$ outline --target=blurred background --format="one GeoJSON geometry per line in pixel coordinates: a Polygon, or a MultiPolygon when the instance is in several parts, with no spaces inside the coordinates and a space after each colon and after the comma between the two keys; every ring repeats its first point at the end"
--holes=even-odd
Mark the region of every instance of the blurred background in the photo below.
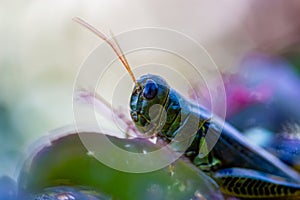
{"type": "Polygon", "coordinates": [[[246,131],[254,127],[259,126],[274,132],[291,131],[299,130],[297,123],[300,118],[298,101],[300,85],[298,75],[300,64],[300,1],[296,0],[246,0],[176,1],[144,1],[138,0],[126,1],[116,0],[112,1],[104,0],[76,1],[72,0],[18,1],[1,0],[0,5],[0,148],[0,175],[17,176],[18,167],[33,142],[46,135],[48,131],[74,122],[72,108],[72,99],[73,85],[81,63],[99,43],[99,39],[88,33],[72,21],[73,16],[80,16],[107,33],[111,30],[116,34],[136,28],[149,27],[160,27],[173,29],[181,32],[193,38],[206,48],[224,75],[227,97],[227,106],[228,120],[235,125],[242,131],[246,131]],[[254,110],[251,106],[260,104],[254,110]]]}

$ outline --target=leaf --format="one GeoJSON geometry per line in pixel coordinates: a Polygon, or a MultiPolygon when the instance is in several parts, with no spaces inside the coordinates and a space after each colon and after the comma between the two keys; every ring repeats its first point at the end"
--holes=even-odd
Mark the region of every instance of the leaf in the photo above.
{"type": "MultiPolygon", "coordinates": [[[[93,157],[83,145],[77,133],[71,132],[52,141],[33,154],[26,160],[19,177],[19,191],[21,195],[31,194],[35,194],[43,192],[45,188],[61,186],[66,186],[75,187],[82,186],[90,188],[96,192],[102,194],[109,196],[115,199],[129,200],[154,199],[223,199],[219,192],[218,187],[212,179],[204,174],[187,160],[183,158],[179,159],[170,166],[152,172],[144,173],[129,173],[116,170],[109,167],[103,164],[93,157]]],[[[107,136],[112,141],[120,147],[133,152],[153,151],[160,147],[144,139],[123,139],[107,136]]],[[[93,139],[97,137],[103,137],[103,134],[87,131],[85,134],[93,139]]],[[[164,156],[173,156],[174,152],[166,152],[164,156]]],[[[112,152],[111,157],[116,158],[119,157],[112,152]]]]}

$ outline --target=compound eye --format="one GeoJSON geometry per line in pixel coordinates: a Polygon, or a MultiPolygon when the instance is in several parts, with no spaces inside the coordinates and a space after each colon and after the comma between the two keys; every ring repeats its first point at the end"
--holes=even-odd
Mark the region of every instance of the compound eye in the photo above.
{"type": "Polygon", "coordinates": [[[148,79],[146,82],[146,83],[143,90],[143,95],[146,99],[150,100],[154,98],[156,95],[158,91],[158,87],[156,83],[151,79],[148,79]]]}

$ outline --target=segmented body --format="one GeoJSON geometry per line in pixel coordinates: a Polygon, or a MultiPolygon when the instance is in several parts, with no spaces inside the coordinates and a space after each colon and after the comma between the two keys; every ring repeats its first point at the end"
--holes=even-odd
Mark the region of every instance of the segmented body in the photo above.
{"type": "Polygon", "coordinates": [[[289,183],[288,181],[281,178],[253,170],[237,168],[231,168],[229,169],[220,170],[213,176],[220,182],[218,183],[222,185],[221,189],[223,193],[231,195],[234,194],[236,197],[247,198],[283,199],[300,199],[300,194],[299,185],[294,183],[289,183]]]}
{"type": "Polygon", "coordinates": [[[173,151],[185,151],[185,155],[191,159],[193,163],[201,169],[208,172],[220,185],[222,191],[226,194],[238,197],[255,199],[259,198],[270,199],[300,199],[300,175],[284,164],[278,159],[262,149],[250,143],[232,127],[225,123],[224,128],[222,121],[197,105],[193,105],[169,86],[163,78],[151,74],[142,76],[139,80],[136,80],[125,57],[116,40],[111,40],[104,34],[80,18],[74,18],[74,20],[93,32],[110,45],[130,75],[135,85],[130,101],[131,117],[140,133],[153,133],[158,132],[158,137],[168,142],[172,142],[173,151]],[[216,141],[215,145],[208,155],[201,152],[203,146],[208,146],[216,141]],[[166,116],[163,120],[164,113],[166,116]],[[155,105],[159,105],[152,109],[155,105]]]}
{"type": "Polygon", "coordinates": [[[180,151],[185,150],[185,155],[191,159],[193,163],[201,169],[209,173],[218,183],[225,194],[245,198],[281,198],[300,199],[300,175],[296,172],[284,164],[278,159],[261,148],[252,144],[236,130],[225,122],[224,127],[222,121],[203,108],[188,101],[169,86],[161,77],[149,74],[143,76],[138,80],[131,98],[130,106],[131,108],[131,116],[137,127],[141,132],[146,133],[158,131],[158,137],[170,142],[179,134],[183,135],[172,146],[175,151],[180,151]],[[218,140],[208,155],[204,156],[200,153],[201,145],[207,145],[214,140],[218,140]],[[162,107],[154,110],[151,118],[149,113],[152,106],[158,104],[162,107]],[[190,120],[197,123],[198,128],[195,130],[188,125],[190,120]],[[167,116],[163,125],[160,122],[163,111],[167,116]],[[186,144],[188,141],[189,147],[183,150],[181,143],[186,144]],[[151,95],[147,95],[150,89],[151,95]],[[152,86],[148,86],[151,81],[152,86]],[[154,82],[157,85],[153,86],[154,82]]]}

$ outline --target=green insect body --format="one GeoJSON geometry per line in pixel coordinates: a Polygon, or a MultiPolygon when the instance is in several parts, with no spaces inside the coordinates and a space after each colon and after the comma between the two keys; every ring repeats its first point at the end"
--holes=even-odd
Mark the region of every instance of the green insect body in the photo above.
{"type": "Polygon", "coordinates": [[[148,74],[143,76],[137,81],[132,94],[130,104],[131,116],[139,131],[146,134],[150,134],[158,131],[157,136],[170,143],[174,138],[179,142],[175,142],[172,146],[174,151],[182,151],[187,142],[189,146],[184,154],[197,166],[202,170],[210,174],[220,186],[222,191],[226,194],[233,196],[245,198],[289,198],[300,199],[300,178],[299,174],[284,164],[278,159],[261,148],[249,143],[239,132],[229,125],[225,123],[223,127],[220,120],[211,120],[213,116],[205,109],[186,100],[185,98],[170,87],[163,78],[155,75],[148,74]],[[211,152],[205,158],[200,152],[201,148],[210,142],[206,140],[218,140],[211,152]],[[190,129],[189,121],[197,123],[198,129],[190,129]],[[164,111],[166,115],[163,127],[159,121],[164,111]],[[151,109],[152,105],[160,104],[156,109],[151,109]],[[252,182],[251,186],[242,183],[244,182],[252,182]],[[177,134],[184,135],[177,139],[176,138],[177,134]],[[273,178],[272,177],[280,177],[282,181],[273,178]],[[263,178],[263,175],[268,176],[268,178],[263,178]],[[225,174],[222,170],[227,170],[225,174]]]}
{"type": "Polygon", "coordinates": [[[73,19],[94,33],[110,45],[128,72],[135,84],[133,92],[130,101],[131,117],[140,133],[149,134],[157,133],[158,138],[170,143],[172,150],[182,152],[200,169],[208,173],[219,185],[224,194],[241,198],[258,199],[300,199],[300,175],[295,171],[283,163],[277,158],[261,148],[250,143],[236,130],[226,123],[223,125],[222,121],[200,106],[191,103],[169,86],[165,80],[159,76],[149,74],[143,76],[136,80],[125,57],[116,40],[111,40],[104,34],[80,18],[73,19]],[[216,142],[211,151],[209,146],[216,142]]]}

